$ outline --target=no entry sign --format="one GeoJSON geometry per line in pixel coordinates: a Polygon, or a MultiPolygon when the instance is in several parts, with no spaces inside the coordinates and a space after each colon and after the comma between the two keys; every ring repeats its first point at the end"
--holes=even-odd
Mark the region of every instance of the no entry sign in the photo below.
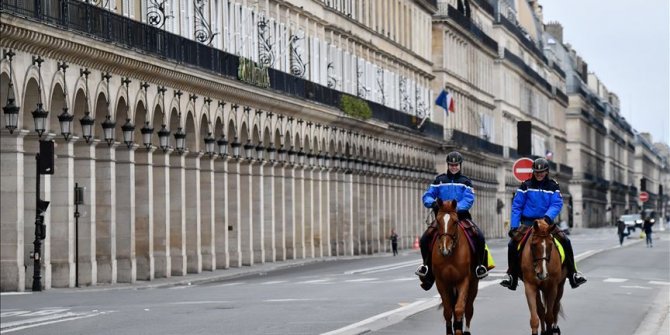
{"type": "Polygon", "coordinates": [[[649,194],[645,191],[643,191],[639,193],[639,199],[641,202],[645,202],[649,200],[649,194]]]}
{"type": "Polygon", "coordinates": [[[521,158],[516,161],[513,165],[512,171],[515,178],[520,182],[522,182],[532,177],[532,170],[533,160],[526,158],[521,158]]]}

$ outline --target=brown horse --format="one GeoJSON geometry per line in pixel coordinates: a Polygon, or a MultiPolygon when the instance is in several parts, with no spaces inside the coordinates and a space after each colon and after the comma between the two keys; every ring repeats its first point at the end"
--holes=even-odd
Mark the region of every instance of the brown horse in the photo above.
{"type": "Polygon", "coordinates": [[[439,209],[436,216],[437,230],[437,237],[433,245],[432,256],[432,266],[437,288],[442,300],[443,313],[446,323],[446,333],[460,335],[468,335],[474,310],[473,306],[478,290],[478,280],[474,274],[471,265],[474,260],[464,231],[458,225],[458,220],[456,212],[456,200],[443,201],[438,200],[439,209]],[[463,332],[463,317],[465,313],[465,332],[463,332]]]}
{"type": "Polygon", "coordinates": [[[561,334],[557,323],[561,307],[560,301],[564,291],[564,286],[567,274],[567,268],[562,265],[561,258],[552,233],[556,226],[549,225],[544,219],[536,219],[533,224],[528,240],[523,249],[521,256],[521,267],[526,297],[530,313],[530,323],[532,334],[538,334],[538,327],[541,326],[542,335],[561,334]]]}

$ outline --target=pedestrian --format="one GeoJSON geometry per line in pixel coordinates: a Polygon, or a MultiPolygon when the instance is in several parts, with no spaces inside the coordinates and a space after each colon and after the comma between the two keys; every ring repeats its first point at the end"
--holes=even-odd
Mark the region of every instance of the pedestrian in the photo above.
{"type": "Polygon", "coordinates": [[[620,220],[618,220],[617,223],[617,231],[619,239],[620,245],[621,246],[622,246],[624,239],[624,237],[628,235],[627,233],[626,235],[626,226],[624,221],[620,220]]]}
{"type": "MultiPolygon", "coordinates": [[[[480,280],[488,275],[488,270],[486,265],[487,253],[485,249],[485,240],[484,235],[474,222],[469,211],[473,205],[475,200],[475,196],[471,180],[461,173],[461,165],[463,161],[463,157],[459,152],[453,151],[448,154],[446,160],[448,167],[447,173],[438,175],[423,195],[422,200],[425,207],[430,208],[436,213],[438,208],[437,199],[446,200],[456,200],[457,204],[458,221],[467,220],[471,222],[477,234],[475,239],[476,249],[475,261],[477,265],[475,269],[475,274],[480,280]]],[[[423,262],[415,272],[421,281],[421,287],[426,291],[430,289],[434,283],[434,279],[430,265],[430,245],[437,230],[434,225],[430,225],[423,234],[420,240],[420,246],[423,262]]]]}
{"type": "MultiPolygon", "coordinates": [[[[520,273],[519,254],[516,248],[516,243],[533,224],[534,220],[543,218],[550,225],[562,209],[563,201],[558,183],[548,176],[549,164],[545,158],[538,158],[532,164],[532,177],[521,184],[515,194],[512,202],[510,240],[508,244],[508,264],[507,277],[499,284],[511,290],[516,290],[520,273]]],[[[554,235],[558,238],[564,250],[569,282],[572,288],[576,288],[587,281],[577,270],[574,258],[574,254],[569,238],[559,229],[555,229],[554,235]]]]}
{"type": "Polygon", "coordinates": [[[653,247],[652,240],[652,226],[654,225],[655,221],[655,212],[651,212],[649,216],[644,220],[643,229],[646,236],[646,246],[649,247],[653,247]]]}
{"type": "Polygon", "coordinates": [[[398,254],[398,235],[393,228],[392,230],[391,228],[391,233],[389,237],[391,243],[393,254],[393,256],[397,256],[398,254]]]}

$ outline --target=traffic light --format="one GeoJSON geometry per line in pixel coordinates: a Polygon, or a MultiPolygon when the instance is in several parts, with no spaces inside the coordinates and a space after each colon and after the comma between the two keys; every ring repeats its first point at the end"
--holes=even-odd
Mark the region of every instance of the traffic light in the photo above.
{"type": "Polygon", "coordinates": [[[36,237],[40,239],[40,240],[44,240],[46,237],[46,226],[44,223],[44,216],[43,214],[39,214],[36,219],[36,232],[35,230],[36,237]]]}
{"type": "Polygon", "coordinates": [[[532,130],[532,126],[531,121],[517,121],[517,152],[519,156],[523,157],[530,156],[532,152],[532,140],[531,136],[532,130]]]}
{"type": "Polygon", "coordinates": [[[644,177],[643,176],[640,180],[640,191],[646,191],[646,178],[644,177]]]}
{"type": "Polygon", "coordinates": [[[47,141],[43,140],[39,142],[40,144],[40,150],[38,162],[38,168],[39,174],[45,175],[46,174],[54,175],[54,141],[52,140],[47,141]]]}
{"type": "Polygon", "coordinates": [[[42,214],[45,213],[50,203],[49,201],[45,201],[38,198],[37,201],[37,208],[38,214],[42,214]]]}

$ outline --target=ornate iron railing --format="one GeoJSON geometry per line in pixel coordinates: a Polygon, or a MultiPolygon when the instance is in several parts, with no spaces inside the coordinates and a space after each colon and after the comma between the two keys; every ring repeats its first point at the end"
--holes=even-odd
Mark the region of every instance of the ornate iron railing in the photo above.
{"type": "MultiPolygon", "coordinates": [[[[240,64],[240,57],[187,38],[171,33],[152,25],[142,23],[114,13],[106,9],[76,0],[36,0],[30,1],[0,0],[0,12],[48,24],[62,29],[80,33],[90,38],[106,42],[197,69],[214,73],[232,80],[239,80],[238,75],[240,64]]],[[[295,97],[338,108],[341,92],[269,67],[270,88],[295,97]]],[[[427,136],[439,139],[443,138],[442,126],[429,121],[418,131],[413,116],[367,100],[373,111],[373,118],[390,123],[394,123],[427,136]]]]}

